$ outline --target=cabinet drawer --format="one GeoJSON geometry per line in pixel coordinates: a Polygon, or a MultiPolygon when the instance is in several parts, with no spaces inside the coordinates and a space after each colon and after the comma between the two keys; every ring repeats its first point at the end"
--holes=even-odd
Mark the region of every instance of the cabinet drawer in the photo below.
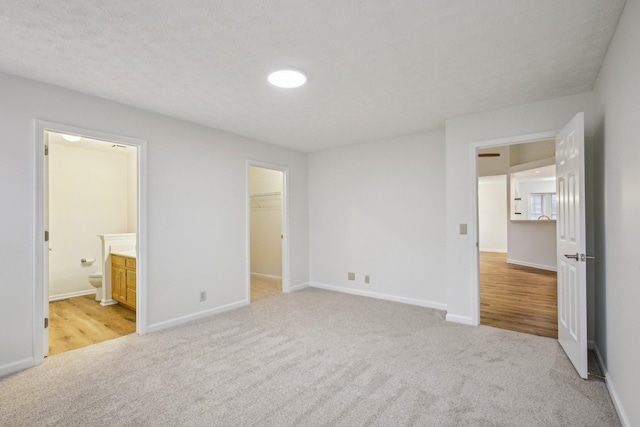
{"type": "Polygon", "coordinates": [[[112,254],[111,257],[111,262],[112,266],[120,266],[124,267],[126,265],[125,258],[121,256],[112,254]]]}
{"type": "Polygon", "coordinates": [[[136,259],[134,258],[125,258],[126,266],[127,267],[136,269],[136,259]]]}

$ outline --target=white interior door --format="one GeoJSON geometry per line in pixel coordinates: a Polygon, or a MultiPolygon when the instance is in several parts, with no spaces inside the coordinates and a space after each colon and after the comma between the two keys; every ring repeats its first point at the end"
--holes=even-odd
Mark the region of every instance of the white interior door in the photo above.
{"type": "Polygon", "coordinates": [[[49,157],[48,153],[49,141],[49,134],[45,131],[43,136],[45,149],[44,153],[43,166],[43,224],[45,232],[43,255],[43,312],[45,321],[44,325],[43,344],[44,357],[47,357],[49,352],[49,269],[50,249],[49,232],[49,157]]]}
{"type": "Polygon", "coordinates": [[[587,355],[586,267],[586,253],[584,167],[584,114],[579,112],[556,137],[557,210],[557,272],[558,294],[558,338],[559,342],[581,377],[588,378],[587,355]]]}

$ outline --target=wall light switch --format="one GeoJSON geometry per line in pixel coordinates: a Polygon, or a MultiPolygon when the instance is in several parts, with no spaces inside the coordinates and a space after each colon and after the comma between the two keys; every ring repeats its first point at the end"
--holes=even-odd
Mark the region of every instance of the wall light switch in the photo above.
{"type": "Polygon", "coordinates": [[[459,234],[462,235],[466,235],[467,233],[467,224],[460,224],[459,227],[459,234]]]}
{"type": "Polygon", "coordinates": [[[348,272],[348,280],[355,280],[355,273],[353,272],[348,272]]]}

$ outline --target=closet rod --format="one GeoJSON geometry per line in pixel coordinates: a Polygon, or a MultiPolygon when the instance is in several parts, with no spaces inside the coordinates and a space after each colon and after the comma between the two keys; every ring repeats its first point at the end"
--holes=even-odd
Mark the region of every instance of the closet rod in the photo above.
{"type": "Polygon", "coordinates": [[[265,192],[261,193],[255,193],[250,195],[250,197],[259,197],[268,196],[281,195],[281,192],[265,192]]]}

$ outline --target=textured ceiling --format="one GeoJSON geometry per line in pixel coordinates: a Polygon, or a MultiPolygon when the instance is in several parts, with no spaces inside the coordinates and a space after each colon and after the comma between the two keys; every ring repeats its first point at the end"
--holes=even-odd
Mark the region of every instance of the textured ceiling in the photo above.
{"type": "Polygon", "coordinates": [[[0,70],[296,149],[310,151],[441,128],[447,118],[561,96],[591,91],[625,0],[354,0],[331,1],[309,0],[42,0],[0,1],[0,70]],[[266,83],[268,73],[281,67],[295,67],[308,73],[308,84],[296,90],[277,89],[266,83]]]}

